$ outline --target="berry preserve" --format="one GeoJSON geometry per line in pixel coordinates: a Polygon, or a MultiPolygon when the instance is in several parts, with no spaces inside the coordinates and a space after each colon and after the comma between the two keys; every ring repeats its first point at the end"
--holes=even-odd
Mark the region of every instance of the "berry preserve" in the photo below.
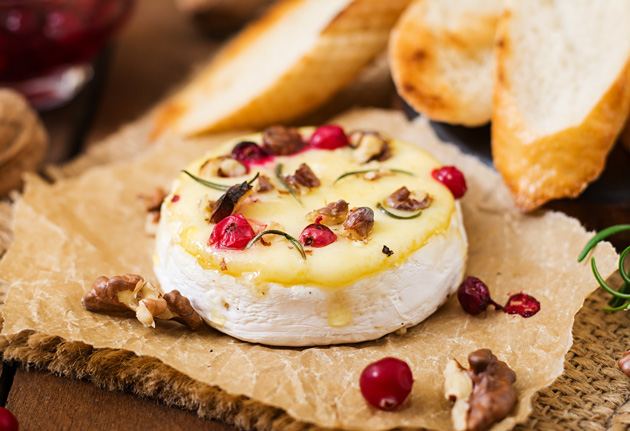
{"type": "Polygon", "coordinates": [[[59,82],[49,84],[58,87],[71,84],[67,81],[79,78],[76,74],[79,66],[87,67],[111,36],[127,18],[133,4],[131,0],[0,0],[0,85],[14,88],[23,93],[36,105],[45,105],[46,91],[53,93],[62,89],[51,88],[46,90],[46,76],[59,82]],[[75,71],[75,75],[62,77],[63,72],[71,69],[75,71]]]}

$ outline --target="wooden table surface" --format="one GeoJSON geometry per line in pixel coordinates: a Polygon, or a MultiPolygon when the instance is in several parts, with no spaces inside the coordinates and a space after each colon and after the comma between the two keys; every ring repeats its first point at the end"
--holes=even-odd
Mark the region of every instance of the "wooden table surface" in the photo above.
{"type": "MultiPolygon", "coordinates": [[[[74,101],[62,109],[44,114],[44,120],[52,138],[52,147],[47,159],[51,162],[60,162],[87,145],[92,145],[125,123],[138,117],[189,74],[193,65],[214,52],[220,43],[203,37],[175,8],[172,0],[139,0],[133,19],[120,36],[117,44],[100,58],[95,81],[74,101]],[[141,52],[142,61],[138,61],[141,52]]],[[[66,379],[35,370],[26,370],[5,363],[0,380],[0,404],[4,403],[18,417],[21,431],[74,430],[207,430],[224,431],[236,429],[221,423],[202,419],[192,413],[163,405],[153,400],[142,399],[132,394],[104,391],[87,382],[66,379]]],[[[604,182],[595,186],[585,198],[572,201],[561,201],[550,204],[549,208],[560,210],[580,219],[589,229],[601,229],[613,224],[630,222],[630,155],[619,147],[611,161],[614,166],[608,171],[604,182]],[[618,186],[613,193],[609,193],[612,184],[618,186]]],[[[613,240],[618,250],[630,245],[630,235],[621,235],[613,240]]],[[[487,148],[487,130],[478,130],[475,136],[487,148]]],[[[458,130],[451,130],[448,137],[455,140],[460,139],[458,130]]]]}
{"type": "MultiPolygon", "coordinates": [[[[186,17],[176,9],[174,0],[138,0],[134,14],[113,45],[97,61],[95,79],[69,104],[57,110],[43,113],[42,117],[51,137],[51,143],[47,159],[49,163],[63,162],[80,150],[99,141],[127,123],[139,117],[189,75],[196,64],[211,56],[223,41],[205,38],[186,17]]],[[[193,413],[170,407],[131,394],[105,391],[87,382],[61,378],[45,372],[24,369],[5,364],[0,377],[0,402],[15,414],[20,424],[20,431],[77,430],[203,430],[224,431],[236,429],[220,423],[202,419],[193,413]]]]}

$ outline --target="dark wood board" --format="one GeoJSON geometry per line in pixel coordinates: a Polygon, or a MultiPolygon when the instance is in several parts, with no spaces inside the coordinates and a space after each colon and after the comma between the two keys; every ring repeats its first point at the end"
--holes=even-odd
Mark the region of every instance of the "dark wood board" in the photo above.
{"type": "Polygon", "coordinates": [[[106,391],[102,390],[87,382],[63,378],[44,372],[18,369],[9,396],[7,408],[14,413],[20,423],[20,431],[58,431],[73,430],[130,431],[140,430],[155,431],[165,430],[170,431],[235,431],[236,429],[217,422],[202,419],[193,413],[159,404],[155,401],[141,398],[132,394],[106,391]]]}

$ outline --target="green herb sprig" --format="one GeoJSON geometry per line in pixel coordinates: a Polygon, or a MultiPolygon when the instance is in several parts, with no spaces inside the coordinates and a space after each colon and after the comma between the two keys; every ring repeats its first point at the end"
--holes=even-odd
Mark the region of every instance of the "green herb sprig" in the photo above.
{"type": "MultiPolygon", "coordinates": [[[[600,286],[606,291],[613,296],[608,303],[609,307],[604,307],[604,311],[613,312],[630,309],[630,269],[626,270],[625,265],[626,258],[630,252],[630,245],[621,254],[619,260],[618,267],[620,275],[624,283],[616,290],[609,286],[598,271],[594,257],[591,257],[591,267],[594,275],[600,286]]],[[[605,229],[601,231],[588,241],[578,258],[578,262],[581,262],[594,247],[602,240],[616,233],[624,231],[630,231],[630,225],[617,225],[605,229]]]]}
{"type": "MultiPolygon", "coordinates": [[[[232,186],[220,184],[205,180],[192,174],[186,170],[182,170],[182,172],[190,177],[195,181],[203,185],[216,190],[222,191],[226,191],[232,186]]],[[[255,176],[251,180],[247,181],[250,186],[259,176],[259,172],[258,171],[255,176]]]]}
{"type": "Polygon", "coordinates": [[[418,217],[422,214],[422,210],[418,211],[418,212],[408,216],[403,216],[395,214],[389,211],[379,202],[375,205],[381,212],[388,216],[396,219],[405,220],[414,219],[418,217]]]}
{"type": "MultiPolygon", "coordinates": [[[[378,172],[382,169],[367,169],[365,170],[361,170],[345,172],[334,180],[333,185],[334,185],[339,181],[349,176],[358,175],[367,173],[372,172],[378,172]]],[[[385,169],[391,172],[403,174],[411,176],[415,176],[415,174],[409,171],[393,168],[385,169]]]]}
{"type": "Polygon", "coordinates": [[[255,243],[265,235],[269,234],[283,236],[289,241],[293,244],[300,253],[303,259],[306,259],[306,254],[303,247],[296,238],[285,232],[278,230],[266,230],[261,232],[257,235],[246,245],[244,249],[248,249],[252,247],[255,243]]]}
{"type": "Polygon", "coordinates": [[[277,165],[276,166],[275,173],[276,177],[287,191],[293,196],[300,205],[302,205],[302,201],[301,200],[293,188],[289,186],[281,175],[283,167],[282,163],[277,165]]]}

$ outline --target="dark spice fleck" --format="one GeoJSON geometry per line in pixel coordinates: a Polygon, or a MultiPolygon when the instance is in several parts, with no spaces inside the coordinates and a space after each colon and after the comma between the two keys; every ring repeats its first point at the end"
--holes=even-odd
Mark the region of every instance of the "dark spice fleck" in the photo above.
{"type": "Polygon", "coordinates": [[[389,257],[393,255],[394,253],[390,248],[385,245],[384,245],[382,249],[382,253],[386,255],[389,257]]]}

